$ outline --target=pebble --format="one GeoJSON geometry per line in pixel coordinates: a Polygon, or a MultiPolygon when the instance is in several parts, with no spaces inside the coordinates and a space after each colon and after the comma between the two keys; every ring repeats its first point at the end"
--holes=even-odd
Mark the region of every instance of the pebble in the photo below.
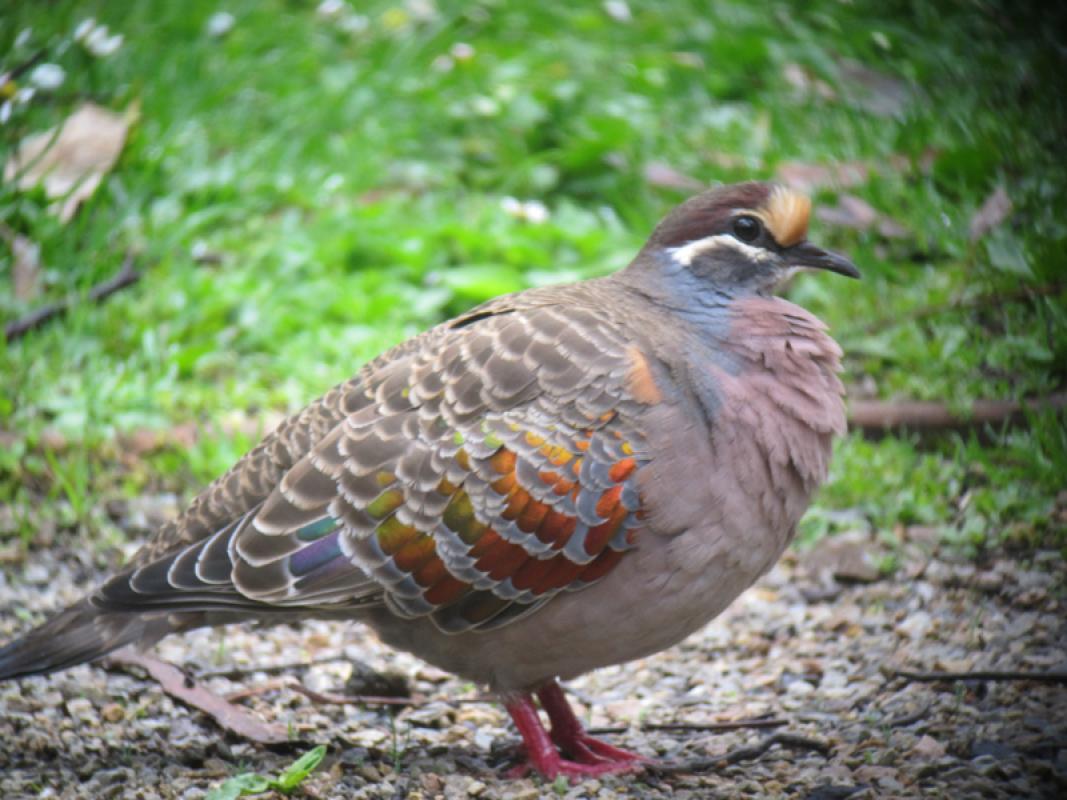
{"type": "MultiPolygon", "coordinates": [[[[292,723],[303,737],[329,745],[329,761],[305,784],[321,797],[506,798],[519,800],[647,797],[651,800],[783,796],[831,799],[820,787],[860,787],[854,798],[913,796],[921,789],[932,796],[1042,796],[1042,780],[1067,770],[1067,751],[1016,744],[1019,735],[1057,741],[1067,738],[1067,700],[1055,686],[1007,683],[953,686],[887,682],[878,667],[925,669],[1058,669],[1067,657],[1062,615],[1048,610],[1048,598],[1025,610],[1012,598],[1028,592],[1057,596],[1058,584],[1041,576],[1061,568],[1060,560],[1034,558],[1020,580],[1010,558],[978,571],[935,559],[921,580],[843,586],[833,602],[805,602],[797,587],[795,562],[784,562],[712,624],[677,647],[630,664],[599,671],[568,683],[580,714],[595,726],[626,726],[626,731],[603,736],[611,744],[674,760],[714,757],[763,739],[765,732],[641,731],[641,722],[707,722],[775,715],[790,718],[784,732],[825,739],[834,746],[829,756],[779,747],[754,760],[698,775],[669,775],[646,782],[628,775],[578,782],[559,795],[549,783],[502,778],[517,737],[501,708],[491,703],[456,703],[480,690],[388,649],[360,625],[319,623],[263,629],[236,625],[223,632],[203,630],[165,640],[158,651],[171,661],[199,666],[264,666],[340,653],[383,674],[401,675],[420,699],[397,714],[387,708],[321,705],[285,687],[244,703],[265,720],[292,723]],[[922,711],[915,722],[887,729],[886,722],[922,711]],[[401,769],[393,773],[395,740],[401,769]]],[[[46,796],[200,800],[239,766],[275,775],[294,759],[220,733],[210,719],[177,703],[143,678],[86,667],[0,690],[0,797],[46,796]]],[[[42,549],[33,555],[50,577],[43,585],[14,570],[0,586],[0,607],[54,608],[97,578],[80,559],[42,549]]],[[[327,690],[341,690],[353,669],[331,664],[292,673],[327,690]]],[[[248,675],[236,680],[216,679],[210,687],[223,693],[275,679],[274,674],[248,675]]],[[[0,639],[26,623],[9,616],[0,618],[0,639]]]]}

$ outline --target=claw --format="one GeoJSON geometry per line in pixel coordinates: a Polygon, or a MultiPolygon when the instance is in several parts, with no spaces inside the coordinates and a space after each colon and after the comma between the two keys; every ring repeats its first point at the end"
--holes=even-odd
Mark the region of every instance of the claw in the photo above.
{"type": "Polygon", "coordinates": [[[558,684],[553,681],[537,689],[537,695],[551,722],[551,734],[546,730],[537,714],[537,709],[530,694],[524,693],[509,697],[504,704],[523,738],[527,761],[509,770],[508,778],[524,777],[533,769],[546,779],[552,780],[559,776],[581,779],[606,775],[641,771],[651,760],[603,742],[587,734],[570,707],[558,684]]]}

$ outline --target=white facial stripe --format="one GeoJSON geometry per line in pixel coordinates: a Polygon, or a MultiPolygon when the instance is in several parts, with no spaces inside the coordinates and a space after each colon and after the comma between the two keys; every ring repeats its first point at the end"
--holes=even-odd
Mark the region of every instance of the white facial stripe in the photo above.
{"type": "Polygon", "coordinates": [[[699,255],[721,249],[731,249],[744,255],[751,260],[762,262],[773,258],[773,254],[762,248],[757,248],[742,242],[730,234],[720,234],[688,242],[682,246],[666,250],[676,262],[688,267],[699,255]]]}

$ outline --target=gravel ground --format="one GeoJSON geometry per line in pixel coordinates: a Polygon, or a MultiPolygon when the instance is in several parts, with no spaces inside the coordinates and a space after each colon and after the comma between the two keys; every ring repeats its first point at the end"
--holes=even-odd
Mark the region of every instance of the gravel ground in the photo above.
{"type": "MultiPolygon", "coordinates": [[[[219,729],[208,716],[174,702],[153,682],[125,672],[85,666],[54,676],[0,685],[0,798],[201,798],[224,778],[244,769],[274,775],[314,742],[329,745],[328,759],[302,786],[305,796],[328,798],[614,798],[798,797],[819,800],[900,797],[1067,797],[1067,686],[1027,680],[908,681],[892,670],[947,671],[1002,670],[1044,672],[1067,670],[1062,558],[1057,553],[1032,554],[1025,564],[1005,556],[979,566],[925,557],[919,534],[905,549],[894,577],[882,580],[862,565],[878,555],[867,542],[828,545],[799,559],[792,555],[717,620],[679,646],[651,658],[597,672],[568,685],[576,707],[593,728],[614,728],[604,738],[657,759],[704,764],[699,771],[606,778],[562,789],[530,779],[505,780],[516,737],[501,708],[480,698],[478,689],[386,648],[358,624],[311,623],[300,629],[237,627],[167,639],[155,653],[202,677],[204,686],[220,693],[275,686],[240,701],[263,718],[288,725],[301,744],[282,751],[252,744],[219,729]],[[381,673],[403,676],[417,701],[396,713],[388,708],[320,703],[280,683],[270,665],[315,661],[280,673],[316,691],[367,692],[352,678],[357,661],[381,673]],[[721,757],[740,747],[759,744],[777,731],[826,742],[826,752],[776,745],[755,759],[723,765],[721,757]],[[710,731],[699,726],[766,715],[787,721],[777,730],[710,731]],[[663,723],[691,723],[690,730],[648,729],[663,723]],[[833,573],[867,581],[845,586],[831,578],[833,573]]],[[[24,564],[7,563],[0,573],[0,639],[5,640],[47,612],[74,599],[101,575],[86,552],[38,551],[24,564]]]]}

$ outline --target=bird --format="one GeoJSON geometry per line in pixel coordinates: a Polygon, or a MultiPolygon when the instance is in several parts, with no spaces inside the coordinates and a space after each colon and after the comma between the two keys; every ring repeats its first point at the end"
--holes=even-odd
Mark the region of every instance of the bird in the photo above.
{"type": "Polygon", "coordinates": [[[523,738],[524,765],[548,779],[641,771],[648,760],[590,736],[572,710],[559,682],[669,648],[713,619],[778,560],[827,472],[833,440],[846,428],[840,349],[822,321],[775,293],[796,270],[818,270],[859,278],[851,260],[807,241],[811,200],[783,184],[753,181],[713,187],[681,203],[660,222],[629,265],[610,275],[571,284],[534,288],[493,299],[394,347],[280,425],[152,536],[124,568],[78,602],[0,650],[0,680],[48,673],[91,661],[127,645],[148,646],[167,634],[242,621],[288,622],[318,618],[362,621],[389,645],[493,691],[523,738]]]}

